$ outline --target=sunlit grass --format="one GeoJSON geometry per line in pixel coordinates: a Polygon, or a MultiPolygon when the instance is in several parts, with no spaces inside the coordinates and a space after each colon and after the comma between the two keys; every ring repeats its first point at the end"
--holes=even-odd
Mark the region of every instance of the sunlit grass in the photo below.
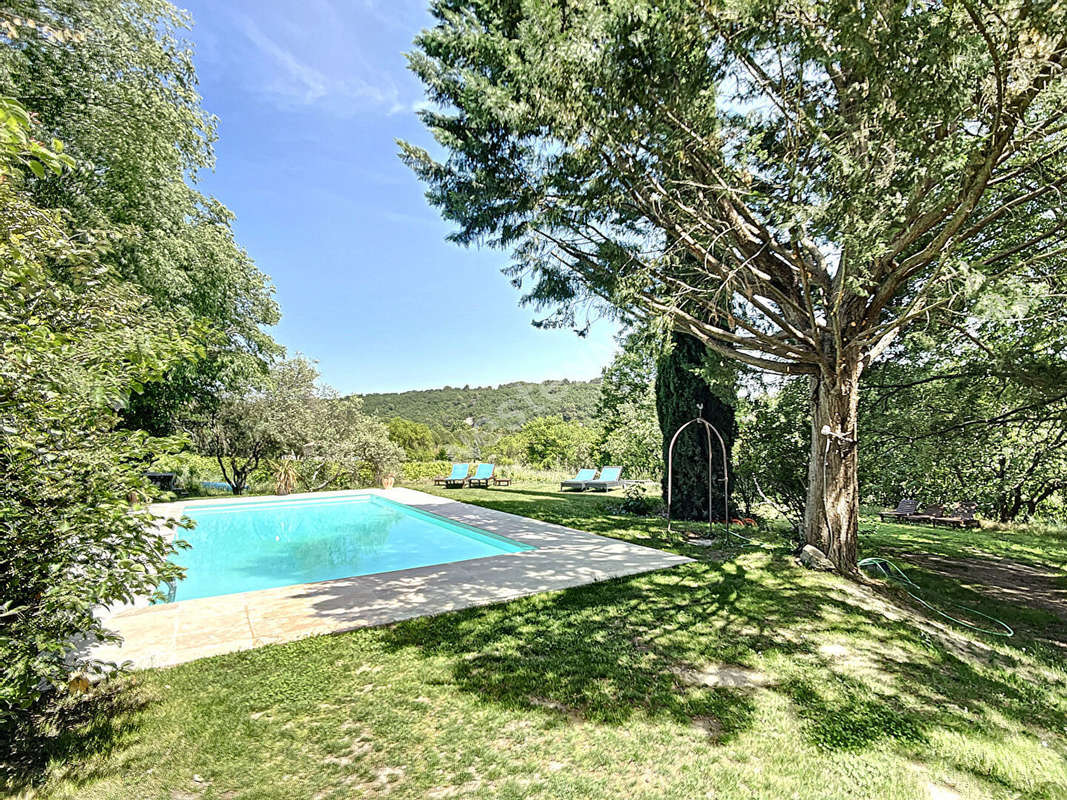
{"type": "MultiPolygon", "coordinates": [[[[167,670],[142,673],[111,689],[113,706],[90,707],[80,724],[40,743],[39,759],[20,775],[18,789],[37,780],[40,796],[80,798],[497,798],[923,798],[1067,797],[1067,672],[1035,613],[911,567],[908,574],[955,599],[975,599],[1021,631],[1010,641],[984,636],[939,621],[897,590],[865,587],[796,567],[786,547],[744,548],[721,555],[667,534],[663,521],[606,513],[614,498],[603,495],[561,495],[548,484],[437,493],[677,552],[699,559],[687,566],[479,609],[209,659],[167,670]]],[[[902,560],[916,549],[955,557],[970,552],[1042,560],[1042,542],[896,526],[865,526],[864,554],[883,552],[902,560]]]]}

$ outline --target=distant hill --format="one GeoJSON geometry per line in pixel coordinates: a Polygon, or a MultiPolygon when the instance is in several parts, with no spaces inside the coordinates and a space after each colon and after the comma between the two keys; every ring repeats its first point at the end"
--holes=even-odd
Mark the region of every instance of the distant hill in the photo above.
{"type": "Polygon", "coordinates": [[[589,381],[552,380],[539,383],[521,382],[503,384],[498,387],[447,387],[436,389],[362,395],[366,412],[385,418],[402,417],[429,425],[441,441],[453,437],[441,435],[460,433],[476,428],[481,431],[509,431],[517,429],[528,420],[539,416],[560,415],[565,419],[586,422],[592,419],[599,396],[600,379],[589,381]]]}

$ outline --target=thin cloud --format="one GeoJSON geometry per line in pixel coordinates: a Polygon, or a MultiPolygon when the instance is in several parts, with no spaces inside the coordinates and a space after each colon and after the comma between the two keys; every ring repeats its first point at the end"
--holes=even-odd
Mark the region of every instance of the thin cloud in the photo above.
{"type": "MultiPolygon", "coordinates": [[[[401,113],[412,108],[415,104],[401,100],[400,93],[393,79],[383,72],[373,70],[358,53],[345,50],[328,69],[317,66],[270,35],[251,16],[233,11],[232,18],[237,29],[258,55],[261,69],[255,70],[254,88],[267,96],[279,107],[286,110],[303,107],[313,107],[342,117],[364,112],[401,113]]],[[[321,42],[325,53],[329,54],[328,42],[321,42]]]]}

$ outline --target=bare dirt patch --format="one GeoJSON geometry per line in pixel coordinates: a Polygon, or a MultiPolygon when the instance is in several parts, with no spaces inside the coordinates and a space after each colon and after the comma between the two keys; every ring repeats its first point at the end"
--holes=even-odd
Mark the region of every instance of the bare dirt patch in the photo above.
{"type": "Polygon", "coordinates": [[[716,688],[759,688],[769,686],[774,682],[772,678],[758,671],[728,664],[705,664],[695,667],[673,667],[670,671],[686,685],[716,688]]]}
{"type": "Polygon", "coordinates": [[[1058,629],[1047,629],[1042,632],[1058,644],[1067,647],[1067,589],[1064,585],[1064,576],[1053,569],[1005,559],[959,559],[930,555],[909,555],[906,560],[921,568],[952,579],[999,602],[1044,610],[1056,616],[1064,625],[1058,629]]]}
{"type": "Polygon", "coordinates": [[[557,712],[565,716],[571,723],[579,723],[584,721],[582,714],[577,710],[557,701],[547,698],[531,695],[528,699],[532,705],[557,712]]]}
{"type": "Polygon", "coordinates": [[[697,716],[692,719],[692,726],[694,730],[698,731],[708,737],[711,741],[715,742],[722,738],[724,730],[722,723],[716,718],[712,716],[697,716]]]}

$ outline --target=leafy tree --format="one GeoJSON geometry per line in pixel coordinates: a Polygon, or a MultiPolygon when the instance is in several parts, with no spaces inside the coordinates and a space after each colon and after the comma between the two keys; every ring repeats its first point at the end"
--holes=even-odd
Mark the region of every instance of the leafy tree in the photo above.
{"type": "Polygon", "coordinates": [[[400,417],[393,417],[387,421],[388,436],[391,441],[403,448],[407,457],[414,460],[429,460],[434,456],[436,441],[430,428],[426,425],[400,417]]]}
{"type": "Polygon", "coordinates": [[[263,406],[261,397],[231,396],[226,398],[213,409],[208,420],[194,424],[196,439],[201,450],[206,454],[216,459],[224,479],[236,496],[244,493],[251,475],[273,455],[281,455],[281,445],[276,436],[276,432],[261,414],[263,406]]]}
{"type": "Polygon", "coordinates": [[[622,466],[628,476],[658,477],[663,473],[662,436],[658,421],[655,392],[656,361],[659,343],[649,331],[639,330],[630,333],[621,340],[621,348],[611,363],[602,372],[596,415],[599,431],[594,450],[594,458],[600,465],[609,464],[622,466]]]}
{"type": "Polygon", "coordinates": [[[746,505],[746,513],[751,514],[754,505],[768,501],[789,520],[798,533],[802,532],[802,524],[807,492],[806,462],[809,447],[811,402],[809,382],[801,377],[780,381],[769,391],[763,391],[741,402],[738,409],[739,434],[735,448],[735,484],[746,505]]]}
{"type": "Polygon", "coordinates": [[[989,296],[1054,294],[1067,269],[1061,192],[1067,173],[1064,60],[1067,50],[1067,7],[1058,3],[838,4],[801,0],[780,3],[600,0],[435,0],[430,9],[438,24],[420,34],[409,62],[437,106],[421,115],[448,156],[441,162],[419,147],[402,144],[402,156],[429,185],[428,199],[459,226],[452,239],[513,249],[512,273],[533,305],[558,309],[543,324],[575,325],[578,311],[600,302],[638,317],[661,317],[725,357],[771,373],[809,376],[813,404],[804,534],[846,573],[856,572],[858,497],[857,407],[863,373],[915,320],[963,319],[989,296]]]}
{"type": "Polygon", "coordinates": [[[279,316],[268,281],[233,240],[231,211],[191,186],[199,170],[212,167],[215,120],[201,108],[190,46],[181,35],[189,17],[163,0],[106,3],[95,0],[16,0],[6,3],[0,31],[0,94],[11,94],[30,110],[48,135],[61,139],[80,167],[60,175],[39,174],[27,184],[32,196],[44,207],[65,209],[77,229],[108,231],[109,246],[101,261],[152,299],[156,307],[205,331],[205,351],[171,366],[164,380],[148,383],[123,412],[129,425],[155,431],[170,431],[175,418],[194,404],[210,404],[223,388],[238,390],[264,371],[266,362],[281,352],[262,326],[275,324],[279,316]]]}
{"type": "Polygon", "coordinates": [[[602,421],[612,418],[620,406],[640,397],[655,382],[657,365],[662,349],[661,342],[649,331],[641,329],[629,333],[620,340],[620,348],[610,364],[603,369],[600,384],[600,392],[596,408],[595,420],[602,421]]]}
{"type": "Polygon", "coordinates": [[[578,423],[566,421],[560,416],[534,418],[525,424],[517,433],[503,437],[496,444],[495,451],[505,456],[517,459],[530,466],[541,469],[563,468],[572,469],[588,463],[594,438],[593,431],[578,423]]]}
{"type": "Polygon", "coordinates": [[[627,477],[636,478],[657,478],[663,474],[662,445],[662,435],[658,422],[655,391],[650,384],[636,397],[628,398],[617,407],[610,426],[603,428],[596,446],[596,461],[603,465],[608,464],[622,466],[627,477]]]}
{"type": "Polygon", "coordinates": [[[719,361],[698,338],[676,331],[672,336],[672,346],[659,362],[655,389],[658,418],[662,434],[663,496],[666,502],[668,491],[668,459],[671,440],[681,427],[697,416],[707,420],[720,434],[722,443],[712,433],[711,450],[711,472],[709,476],[708,431],[702,426],[691,425],[676,439],[670,473],[672,484],[671,515],[677,519],[708,520],[710,499],[710,518],[721,519],[725,510],[731,508],[729,495],[724,496],[725,479],[732,471],[732,455],[736,429],[734,407],[713,392],[707,376],[717,368],[719,361]],[[723,445],[726,453],[727,463],[722,458],[723,445]]]}
{"type": "Polygon", "coordinates": [[[389,440],[386,424],[363,413],[359,397],[339,398],[331,388],[317,386],[318,372],[306,358],[297,357],[276,364],[262,385],[246,393],[227,397],[195,428],[201,447],[217,460],[224,478],[236,494],[244,493],[250,476],[271,459],[287,455],[298,483],[307,491],[322,490],[345,480],[356,480],[361,468],[366,467],[374,478],[397,472],[403,457],[403,449],[389,440]]]}
{"type": "Polygon", "coordinates": [[[995,309],[984,318],[972,318],[968,338],[948,337],[943,325],[913,331],[893,350],[894,360],[873,368],[859,410],[873,441],[862,463],[863,492],[880,503],[895,503],[903,493],[930,502],[976,501],[984,513],[1004,522],[1041,515],[1062,518],[1067,488],[1067,310],[1052,297],[1045,302],[1028,308],[1026,313],[1040,316],[1043,325],[1022,328],[1014,322],[1018,309],[995,309]]]}
{"type": "Polygon", "coordinates": [[[387,426],[376,418],[363,413],[362,402],[358,397],[339,398],[332,390],[327,390],[313,403],[314,423],[306,442],[297,450],[297,463],[302,487],[308,491],[317,491],[346,482],[357,483],[399,474],[406,455],[401,447],[389,439],[387,426]]]}
{"type": "Polygon", "coordinates": [[[96,609],[152,593],[161,580],[178,578],[181,570],[166,559],[173,548],[154,526],[158,521],[137,502],[147,488],[143,467],[161,447],[141,434],[116,430],[117,412],[145,382],[157,379],[173,362],[192,357],[196,346],[176,322],[153,309],[147,299],[100,264],[104,246],[90,231],[71,232],[59,212],[39,206],[26,189],[24,174],[65,174],[71,163],[56,141],[50,149],[39,142],[26,110],[7,97],[0,101],[0,670],[0,735],[6,740],[48,687],[64,686],[72,671],[91,671],[99,667],[78,644],[116,639],[95,614],[96,609]]]}

